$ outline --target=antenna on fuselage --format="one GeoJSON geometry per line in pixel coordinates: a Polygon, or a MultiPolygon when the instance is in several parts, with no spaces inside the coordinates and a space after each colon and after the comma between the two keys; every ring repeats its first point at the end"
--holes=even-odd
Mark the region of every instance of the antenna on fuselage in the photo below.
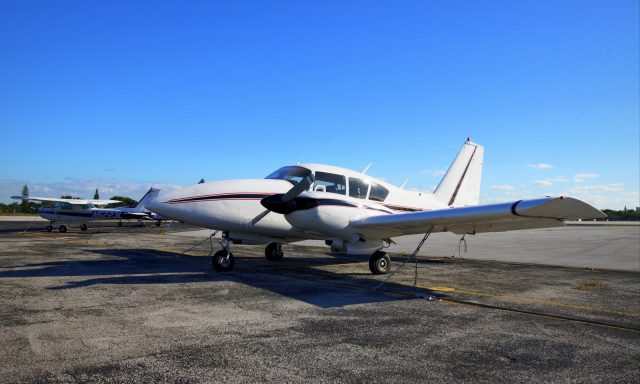
{"type": "Polygon", "coordinates": [[[370,162],[361,172],[363,174],[365,174],[372,165],[374,163],[370,162]]]}
{"type": "Polygon", "coordinates": [[[401,184],[400,189],[403,189],[407,183],[410,179],[411,178],[408,178],[401,184]]]}

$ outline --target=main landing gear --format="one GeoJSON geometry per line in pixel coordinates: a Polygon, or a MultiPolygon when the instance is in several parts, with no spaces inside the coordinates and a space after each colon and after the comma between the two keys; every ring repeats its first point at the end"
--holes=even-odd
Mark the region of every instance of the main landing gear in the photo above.
{"type": "Polygon", "coordinates": [[[390,257],[384,252],[379,250],[375,252],[371,256],[369,260],[369,267],[371,271],[374,275],[379,275],[388,273],[390,269],[390,257]]]}
{"type": "MultiPolygon", "coordinates": [[[[61,224],[63,225],[59,225],[58,230],[61,233],[65,233],[69,230],[69,226],[67,225],[61,224]]],[[[54,227],[53,228],[53,223],[55,222],[50,222],[46,227],[46,231],[48,232],[52,232],[54,227]]],[[[87,229],[82,229],[85,230],[87,229]]]]}
{"type": "Polygon", "coordinates": [[[80,227],[81,231],[87,231],[88,227],[87,224],[83,223],[80,227]]]}

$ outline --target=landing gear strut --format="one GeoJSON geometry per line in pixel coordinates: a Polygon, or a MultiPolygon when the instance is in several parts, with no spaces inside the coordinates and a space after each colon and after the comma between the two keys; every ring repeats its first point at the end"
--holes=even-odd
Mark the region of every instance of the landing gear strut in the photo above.
{"type": "Polygon", "coordinates": [[[228,237],[228,234],[223,234],[223,238],[220,243],[224,249],[216,252],[212,257],[212,265],[215,270],[219,272],[228,272],[232,270],[234,266],[235,262],[234,257],[231,251],[231,241],[228,237]]]}
{"type": "Polygon", "coordinates": [[[269,260],[275,261],[280,260],[283,258],[283,254],[282,247],[281,243],[274,243],[276,242],[268,244],[268,245],[265,250],[265,257],[269,260]]]}
{"type": "Polygon", "coordinates": [[[370,258],[369,261],[369,267],[371,271],[374,275],[379,275],[388,273],[390,269],[390,258],[385,252],[377,250],[370,258]]]}

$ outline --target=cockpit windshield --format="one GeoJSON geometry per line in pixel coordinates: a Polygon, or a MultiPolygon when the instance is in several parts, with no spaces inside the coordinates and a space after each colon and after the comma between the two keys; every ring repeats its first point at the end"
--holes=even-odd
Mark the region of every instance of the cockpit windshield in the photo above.
{"type": "Polygon", "coordinates": [[[286,180],[290,182],[294,185],[309,174],[310,170],[306,168],[297,166],[285,166],[272,173],[265,178],[268,179],[277,179],[286,180]]]}

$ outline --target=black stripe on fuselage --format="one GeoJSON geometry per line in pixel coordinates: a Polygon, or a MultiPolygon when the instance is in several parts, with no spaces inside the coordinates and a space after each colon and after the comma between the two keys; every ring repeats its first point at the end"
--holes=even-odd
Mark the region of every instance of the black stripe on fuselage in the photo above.
{"type": "MultiPolygon", "coordinates": [[[[230,194],[208,195],[196,196],[169,200],[168,203],[173,204],[191,203],[226,200],[259,200],[274,194],[254,193],[228,193],[230,194]]],[[[304,207],[297,210],[309,209],[318,206],[341,206],[359,208],[363,208],[388,213],[387,211],[373,207],[361,205],[351,202],[339,199],[331,199],[327,198],[323,199],[317,199],[306,197],[300,197],[295,199],[301,201],[300,207],[304,207]]],[[[402,210],[402,208],[389,208],[391,209],[402,210]]],[[[411,208],[407,208],[406,210],[411,210],[411,208]]]]}
{"type": "Polygon", "coordinates": [[[261,199],[271,195],[272,194],[256,193],[236,193],[234,194],[206,195],[174,199],[167,201],[171,204],[175,204],[196,202],[200,202],[220,200],[238,200],[261,199]]]}
{"type": "Polygon", "coordinates": [[[381,204],[388,208],[395,211],[410,212],[415,212],[424,211],[424,209],[401,206],[389,204],[381,204]]]}
{"type": "Polygon", "coordinates": [[[41,208],[38,211],[39,214],[45,214],[61,216],[84,217],[97,220],[104,219],[140,219],[145,217],[137,215],[133,215],[126,212],[114,210],[94,210],[86,212],[70,211],[56,211],[52,209],[41,208]]]}

